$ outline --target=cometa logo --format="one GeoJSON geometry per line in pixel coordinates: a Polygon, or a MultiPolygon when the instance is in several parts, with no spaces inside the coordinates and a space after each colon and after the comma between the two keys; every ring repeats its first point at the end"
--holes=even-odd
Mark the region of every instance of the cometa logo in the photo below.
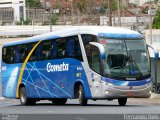
{"type": "Polygon", "coordinates": [[[48,63],[46,68],[47,70],[47,72],[51,72],[64,71],[68,71],[69,69],[69,64],[65,64],[64,62],[61,64],[57,65],[53,65],[50,63],[48,63]]]}

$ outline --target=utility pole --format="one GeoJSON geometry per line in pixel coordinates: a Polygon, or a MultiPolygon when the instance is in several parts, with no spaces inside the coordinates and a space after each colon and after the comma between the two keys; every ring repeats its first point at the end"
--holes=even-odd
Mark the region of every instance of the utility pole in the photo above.
{"type": "Polygon", "coordinates": [[[121,26],[121,22],[120,13],[120,0],[118,0],[118,5],[117,3],[118,11],[118,26],[121,26]]]}
{"type": "Polygon", "coordinates": [[[108,0],[108,4],[109,16],[109,26],[112,26],[112,15],[111,4],[111,0],[108,0]]]}
{"type": "Polygon", "coordinates": [[[50,32],[52,32],[52,5],[51,0],[50,0],[49,4],[50,2],[50,5],[49,8],[50,6],[49,10],[50,22],[50,32]]]}
{"type": "MultiPolygon", "coordinates": [[[[150,21],[149,25],[150,23],[149,27],[150,39],[150,44],[152,44],[152,17],[151,12],[152,6],[150,5],[149,8],[149,15],[150,21]]],[[[150,3],[151,5],[151,0],[150,1],[150,3]]]]}
{"type": "Polygon", "coordinates": [[[136,15],[136,28],[138,32],[139,30],[139,17],[137,13],[136,15]]]}

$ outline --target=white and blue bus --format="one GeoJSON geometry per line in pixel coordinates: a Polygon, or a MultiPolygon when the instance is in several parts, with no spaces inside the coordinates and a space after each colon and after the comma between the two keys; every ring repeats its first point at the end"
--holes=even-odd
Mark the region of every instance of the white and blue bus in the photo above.
{"type": "Polygon", "coordinates": [[[20,99],[21,105],[32,105],[41,100],[50,100],[54,104],[65,104],[68,99],[74,99],[78,98],[80,105],[87,105],[88,99],[95,100],[109,100],[118,99],[118,103],[122,106],[126,105],[127,98],[146,98],[150,97],[151,89],[151,82],[150,65],[148,49],[144,39],[140,33],[123,28],[95,26],[76,26],[70,28],[40,35],[29,38],[19,41],[4,44],[2,51],[2,93],[4,97],[20,99]]]}

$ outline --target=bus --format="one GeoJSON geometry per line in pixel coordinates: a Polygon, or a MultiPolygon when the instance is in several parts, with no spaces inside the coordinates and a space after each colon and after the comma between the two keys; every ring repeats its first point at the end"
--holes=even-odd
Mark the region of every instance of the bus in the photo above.
{"type": "Polygon", "coordinates": [[[112,27],[106,26],[74,26],[66,29],[56,30],[56,31],[35,36],[22,40],[4,44],[2,50],[2,93],[3,97],[15,99],[20,99],[21,105],[34,105],[37,101],[44,100],[49,100],[54,104],[62,105],[66,103],[68,99],[78,99],[80,105],[87,105],[88,100],[112,100],[117,99],[120,106],[125,106],[127,102],[127,98],[148,98],[151,94],[151,79],[149,53],[147,46],[142,34],[125,28],[112,27]]]}

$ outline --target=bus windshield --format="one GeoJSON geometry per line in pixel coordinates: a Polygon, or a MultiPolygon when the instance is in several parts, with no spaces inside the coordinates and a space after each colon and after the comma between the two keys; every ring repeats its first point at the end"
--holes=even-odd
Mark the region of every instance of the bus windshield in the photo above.
{"type": "Polygon", "coordinates": [[[107,77],[122,79],[130,80],[143,79],[149,76],[150,76],[150,71],[149,58],[149,54],[144,40],[125,40],[107,39],[101,39],[100,37],[100,43],[102,43],[104,45],[105,49],[106,59],[104,63],[104,75],[109,76],[107,77]]]}

